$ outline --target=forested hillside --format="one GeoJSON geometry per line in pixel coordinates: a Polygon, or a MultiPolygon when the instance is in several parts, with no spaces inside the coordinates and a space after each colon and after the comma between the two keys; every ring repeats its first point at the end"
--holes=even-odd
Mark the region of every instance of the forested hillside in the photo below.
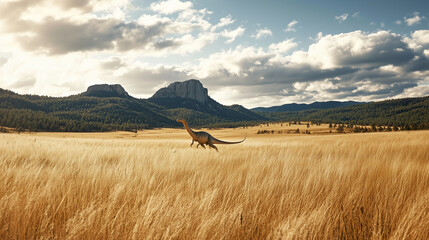
{"type": "Polygon", "coordinates": [[[347,123],[365,125],[371,125],[394,126],[403,127],[403,129],[429,129],[429,96],[426,97],[416,98],[408,98],[382,101],[339,108],[320,110],[291,111],[279,113],[264,113],[265,116],[273,120],[298,121],[307,121],[329,123],[347,123]]]}
{"type": "Polygon", "coordinates": [[[246,121],[256,121],[266,120],[268,119],[239,105],[227,106],[222,105],[211,99],[209,103],[203,104],[191,99],[160,99],[156,100],[138,99],[125,95],[121,97],[102,96],[98,91],[96,96],[92,96],[86,93],[73,96],[56,98],[31,95],[20,95],[0,88],[0,126],[15,128],[19,130],[40,131],[100,131],[123,130],[130,131],[147,128],[170,127],[178,127],[183,126],[174,120],[178,118],[185,118],[193,126],[197,127],[209,125],[224,124],[246,121]]]}
{"type": "Polygon", "coordinates": [[[137,99],[125,94],[116,97],[104,96],[93,96],[85,94],[57,98],[31,95],[20,95],[7,90],[0,89],[0,126],[32,131],[105,131],[120,130],[133,131],[139,129],[165,127],[182,127],[175,120],[179,118],[186,118],[192,127],[233,127],[251,125],[269,121],[310,121],[316,123],[340,123],[358,125],[396,126],[402,129],[429,129],[429,97],[397,99],[338,108],[296,111],[289,111],[277,113],[259,113],[251,111],[239,105],[225,106],[208,97],[206,102],[202,103],[192,99],[178,98],[161,98],[137,99]]]}
{"type": "Polygon", "coordinates": [[[128,130],[158,127],[175,126],[176,122],[154,111],[157,107],[147,102],[132,98],[120,98],[116,97],[108,98],[80,96],[73,96],[62,98],[45,97],[14,94],[9,92],[6,94],[0,94],[0,125],[10,127],[27,129],[31,131],[35,130],[58,131],[97,131],[120,130],[128,130]]]}

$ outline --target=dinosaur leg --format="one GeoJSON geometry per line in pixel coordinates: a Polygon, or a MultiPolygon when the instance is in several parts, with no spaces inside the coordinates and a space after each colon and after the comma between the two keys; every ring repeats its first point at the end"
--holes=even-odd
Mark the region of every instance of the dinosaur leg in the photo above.
{"type": "MultiPolygon", "coordinates": [[[[192,144],[191,142],[190,146],[191,148],[194,142],[194,140],[192,140],[192,144]]],[[[197,147],[198,147],[198,146],[197,145],[197,147]]]]}
{"type": "Polygon", "coordinates": [[[198,143],[197,147],[198,149],[198,146],[202,146],[205,150],[205,148],[204,144],[202,144],[198,143]]]}
{"type": "Polygon", "coordinates": [[[213,147],[218,153],[218,148],[214,145],[211,143],[209,143],[209,145],[212,149],[213,147]]]}

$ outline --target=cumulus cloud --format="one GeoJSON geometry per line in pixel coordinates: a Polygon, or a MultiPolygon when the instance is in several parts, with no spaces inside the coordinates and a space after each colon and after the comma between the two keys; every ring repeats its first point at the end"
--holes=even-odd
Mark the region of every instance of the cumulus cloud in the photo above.
{"type": "Polygon", "coordinates": [[[298,46],[298,45],[295,41],[294,43],[294,39],[288,39],[278,43],[274,43],[269,46],[269,50],[274,52],[281,53],[285,53],[298,46]]]}
{"type": "Polygon", "coordinates": [[[19,44],[24,51],[33,51],[49,55],[58,55],[76,52],[95,52],[104,51],[115,52],[138,51],[142,54],[159,56],[163,54],[172,53],[182,54],[197,51],[209,44],[221,36],[226,37],[228,42],[234,41],[236,37],[241,36],[245,30],[242,26],[233,30],[226,29],[222,31],[216,31],[235,22],[230,16],[221,18],[219,22],[213,25],[209,20],[208,16],[212,13],[206,9],[195,10],[192,3],[175,0],[162,1],[151,4],[150,8],[158,13],[167,14],[179,12],[178,17],[169,17],[157,14],[144,14],[137,19],[127,21],[123,18],[117,18],[112,12],[130,4],[127,0],[92,1],[86,0],[72,1],[35,0],[10,2],[0,5],[0,32],[9,37],[19,44]],[[71,15],[63,14],[56,15],[58,9],[71,13],[71,15]],[[41,13],[44,17],[35,19],[33,12],[41,13]],[[97,17],[95,10],[105,12],[97,17]],[[196,41],[196,44],[192,44],[188,41],[196,41]],[[88,13],[83,15],[78,13],[88,13]]]}
{"type": "Polygon", "coordinates": [[[60,1],[52,0],[34,0],[30,1],[20,0],[15,1],[8,1],[0,3],[0,15],[3,20],[8,20],[10,24],[17,20],[23,20],[37,22],[42,22],[44,18],[50,17],[61,18],[72,18],[76,20],[87,18],[93,13],[117,13],[114,15],[118,16],[117,12],[121,12],[123,8],[131,6],[129,0],[107,0],[103,1],[93,0],[64,0],[60,1]]]}
{"type": "Polygon", "coordinates": [[[246,29],[243,27],[241,26],[233,30],[226,30],[226,29],[222,32],[222,36],[227,38],[226,43],[230,43],[232,42],[238,37],[243,35],[246,29]]]}
{"type": "MultiPolygon", "coordinates": [[[[269,59],[270,54],[265,52],[261,49],[256,49],[252,47],[245,48],[240,46],[235,49],[231,49],[217,53],[212,54],[208,57],[200,60],[199,65],[195,67],[191,70],[190,74],[195,76],[199,78],[209,78],[213,79],[218,78],[224,78],[224,80],[228,81],[228,76],[239,76],[241,77],[246,75],[246,72],[256,65],[261,65],[269,59]]],[[[219,84],[223,84],[220,81],[219,84]]]]}
{"type": "Polygon", "coordinates": [[[416,12],[412,15],[414,16],[409,18],[404,17],[404,23],[405,21],[407,25],[410,26],[420,23],[423,18],[424,20],[424,17],[420,17],[418,12],[416,12]]]}
{"type": "MultiPolygon", "coordinates": [[[[92,19],[84,23],[77,23],[64,20],[47,19],[42,24],[31,23],[31,34],[18,35],[16,38],[24,50],[31,51],[39,51],[49,55],[64,54],[71,52],[97,51],[108,50],[114,51],[143,50],[149,52],[163,49],[164,48],[180,47],[179,41],[173,41],[167,38],[168,34],[176,31],[177,27],[171,22],[157,22],[156,24],[146,25],[134,22],[126,23],[113,19],[92,19]]],[[[181,28],[184,34],[192,29],[181,28]]]]}
{"type": "Polygon", "coordinates": [[[23,48],[29,51],[36,50],[40,50],[48,54],[61,54],[78,51],[97,50],[112,49],[116,47],[124,49],[133,42],[140,40],[142,42],[148,42],[158,33],[163,30],[152,30],[154,34],[143,39],[133,39],[130,33],[137,32],[132,30],[136,26],[125,25],[121,26],[121,23],[115,20],[98,20],[94,19],[82,24],[75,23],[64,20],[49,19],[41,24],[31,23],[32,34],[28,35],[20,36],[16,38],[23,48]],[[128,33],[132,39],[124,42],[119,42],[123,39],[122,34],[128,33]]]}
{"type": "Polygon", "coordinates": [[[318,42],[310,46],[308,52],[308,57],[313,64],[317,64],[323,68],[328,68],[342,66],[353,66],[360,65],[365,66],[395,64],[402,64],[412,59],[414,55],[406,43],[402,41],[402,37],[399,35],[391,33],[387,31],[380,31],[368,34],[361,31],[354,31],[354,32],[323,36],[318,42]]]}
{"type": "Polygon", "coordinates": [[[272,36],[272,31],[270,29],[266,28],[262,29],[258,29],[254,35],[252,35],[253,38],[258,39],[269,36],[272,36]]]}
{"type": "Polygon", "coordinates": [[[284,30],[287,32],[294,32],[296,31],[295,26],[297,23],[298,25],[298,21],[296,20],[292,20],[288,25],[286,29],[284,30]]]}
{"type": "Polygon", "coordinates": [[[183,2],[179,0],[168,0],[166,1],[162,1],[154,3],[152,3],[150,7],[152,11],[158,12],[162,14],[170,14],[192,8],[193,6],[192,2],[189,1],[183,2]]]}
{"type": "Polygon", "coordinates": [[[408,42],[412,48],[417,49],[421,49],[425,48],[425,49],[429,48],[429,30],[416,30],[418,31],[414,31],[411,35],[411,39],[407,39],[408,42]]]}
{"type": "Polygon", "coordinates": [[[429,94],[429,85],[419,85],[414,87],[406,89],[401,93],[395,96],[392,97],[396,98],[402,98],[415,97],[428,96],[429,94]]]}
{"type": "Polygon", "coordinates": [[[213,25],[212,31],[215,31],[216,29],[224,27],[229,25],[235,22],[234,18],[233,20],[231,16],[232,15],[229,15],[220,19],[219,23],[214,26],[213,25]]]}
{"type": "MultiPolygon", "coordinates": [[[[284,89],[296,82],[304,82],[311,81],[323,78],[331,78],[352,73],[356,70],[349,68],[344,68],[322,69],[313,66],[308,63],[295,63],[288,60],[290,56],[285,56],[280,52],[273,52],[269,49],[239,46],[239,47],[218,53],[212,55],[205,59],[200,59],[200,64],[189,72],[189,75],[205,80],[216,87],[234,84],[236,86],[258,86],[264,88],[268,85],[278,84],[283,85],[284,89]]],[[[271,89],[278,92],[278,87],[271,89]]]]}
{"type": "MultiPolygon", "coordinates": [[[[200,64],[186,72],[189,76],[193,76],[209,83],[210,87],[219,97],[228,92],[227,103],[243,99],[239,102],[248,107],[260,106],[263,98],[268,106],[273,100],[306,102],[332,100],[343,100],[372,101],[401,95],[408,92],[423,93],[425,88],[421,86],[424,77],[429,69],[428,58],[420,52],[413,51],[402,36],[382,30],[372,33],[358,31],[342,34],[322,36],[305,51],[299,50],[289,54],[285,54],[296,46],[293,40],[287,40],[271,45],[267,48],[244,47],[240,46],[236,48],[210,55],[207,59],[200,59],[200,64]]],[[[425,32],[417,32],[413,34],[413,41],[420,44],[425,44],[425,32]]]]}
{"type": "Polygon", "coordinates": [[[179,17],[173,21],[180,23],[185,23],[191,24],[195,26],[204,31],[208,31],[211,27],[212,29],[212,25],[208,20],[208,16],[212,14],[212,12],[207,10],[208,9],[199,9],[201,10],[193,9],[187,9],[179,13],[179,17]]]}

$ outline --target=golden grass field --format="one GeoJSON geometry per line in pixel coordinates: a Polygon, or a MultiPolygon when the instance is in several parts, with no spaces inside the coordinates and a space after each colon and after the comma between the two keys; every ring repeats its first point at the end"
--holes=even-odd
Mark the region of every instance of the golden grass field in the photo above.
{"type": "Polygon", "coordinates": [[[119,132],[109,133],[48,133],[0,134],[0,239],[313,239],[429,239],[429,131],[368,133],[360,134],[255,134],[260,129],[283,128],[278,126],[262,126],[234,129],[206,130],[216,137],[228,141],[238,141],[247,133],[246,142],[236,145],[218,145],[219,153],[212,149],[190,148],[191,139],[184,129],[143,130],[136,133],[119,132]]]}

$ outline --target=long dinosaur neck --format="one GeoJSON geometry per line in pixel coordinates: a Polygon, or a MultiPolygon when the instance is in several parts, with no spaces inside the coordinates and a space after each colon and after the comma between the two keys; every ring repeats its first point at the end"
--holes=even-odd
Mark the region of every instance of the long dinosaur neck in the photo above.
{"type": "Polygon", "coordinates": [[[183,122],[184,126],[188,132],[191,136],[191,137],[195,139],[197,138],[195,132],[190,129],[186,121],[183,122]]]}

